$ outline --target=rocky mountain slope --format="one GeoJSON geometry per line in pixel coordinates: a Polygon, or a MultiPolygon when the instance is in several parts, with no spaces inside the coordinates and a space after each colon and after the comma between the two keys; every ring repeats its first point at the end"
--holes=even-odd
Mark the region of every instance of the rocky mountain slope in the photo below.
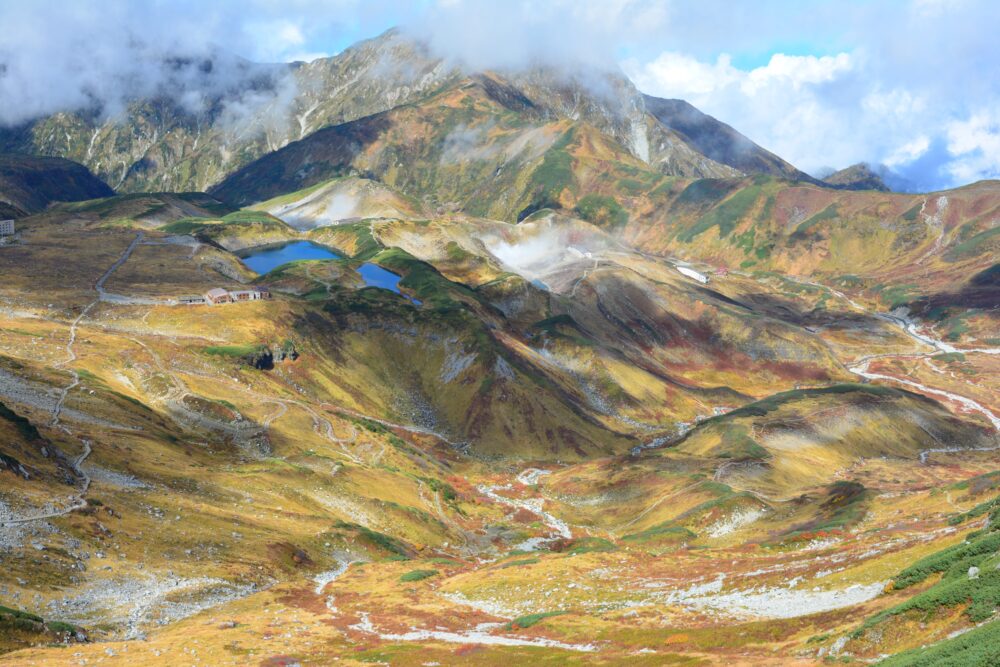
{"type": "Polygon", "coordinates": [[[88,171],[86,167],[65,159],[40,157],[18,154],[0,154],[0,218],[20,217],[41,211],[52,202],[70,202],[111,196],[115,193],[103,182],[88,171]]]}
{"type": "Polygon", "coordinates": [[[745,174],[767,174],[790,180],[813,182],[813,178],[797,169],[779,157],[760,147],[728,125],[702,112],[683,100],[657,98],[645,94],[644,103],[648,112],[667,127],[675,131],[693,148],[710,159],[729,166],[745,174]]]}
{"type": "MultiPolygon", "coordinates": [[[[430,53],[424,45],[394,30],[350,48],[336,56],[290,67],[285,72],[272,68],[256,77],[246,77],[245,87],[213,99],[204,111],[192,112],[166,96],[132,101],[123,117],[106,118],[91,112],[61,113],[0,131],[0,148],[79,160],[121,192],[206,190],[249,162],[318,130],[421,101],[471,76],[430,53]]],[[[538,68],[524,72],[474,74],[504,97],[504,103],[548,120],[567,119],[589,123],[620,143],[636,158],[667,174],[693,176],[731,176],[762,169],[787,175],[799,173],[720,123],[695,131],[676,114],[668,117],[691,135],[662,122],[648,106],[648,102],[621,73],[538,68]],[[708,135],[718,131],[725,136],[718,141],[720,162],[699,147],[711,145],[708,135]],[[742,161],[736,154],[736,148],[746,146],[756,157],[742,161]]]]}
{"type": "MultiPolygon", "coordinates": [[[[587,122],[549,121],[502,92],[496,79],[474,78],[421,102],[317,132],[261,159],[228,177],[211,193],[236,205],[249,205],[348,174],[363,174],[422,202],[428,212],[455,211],[516,222],[542,209],[556,209],[587,219],[646,252],[675,254],[712,265],[714,270],[775,271],[804,280],[833,280],[838,287],[891,308],[902,306],[928,311],[927,302],[941,302],[940,294],[969,294],[983,292],[967,281],[996,263],[995,232],[1000,190],[990,181],[930,196],[836,189],[760,175],[750,178],[685,179],[669,177],[634,156],[627,147],[587,122]]],[[[951,329],[971,316],[974,329],[985,331],[992,321],[993,303],[980,297],[955,299],[949,307],[935,309],[934,317],[951,329]]]]}
{"type": "MultiPolygon", "coordinates": [[[[644,97],[616,72],[533,71],[468,73],[449,66],[394,30],[327,60],[248,71],[249,87],[265,104],[237,118],[224,98],[198,114],[162,99],[137,101],[121,119],[63,113],[5,133],[4,141],[41,152],[71,152],[130,193],[51,205],[50,180],[26,188],[18,242],[0,247],[0,587],[0,664],[524,664],[814,664],[883,660],[892,665],[990,663],[998,631],[996,495],[1000,492],[1000,339],[996,338],[1000,184],[992,181],[920,196],[815,183],[783,161],[682,102],[644,97]]],[[[79,166],[53,181],[59,191],[78,187],[79,166]]]]}
{"type": "Polygon", "coordinates": [[[880,175],[873,170],[870,166],[864,163],[858,163],[829,175],[822,179],[824,183],[840,188],[856,190],[868,190],[889,191],[889,187],[885,183],[880,175]]]}

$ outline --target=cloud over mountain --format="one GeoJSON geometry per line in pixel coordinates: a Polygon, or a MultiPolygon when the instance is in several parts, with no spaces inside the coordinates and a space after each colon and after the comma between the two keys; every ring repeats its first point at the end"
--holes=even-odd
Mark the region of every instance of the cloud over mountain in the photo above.
{"type": "Polygon", "coordinates": [[[1000,175],[1000,126],[995,109],[1000,108],[1000,45],[989,27],[1000,23],[1000,5],[984,0],[915,0],[911,2],[845,5],[826,1],[804,4],[765,0],[750,6],[712,0],[617,0],[610,2],[493,3],[480,0],[438,0],[426,3],[347,0],[176,2],[78,2],[58,5],[58,11],[43,11],[47,4],[0,0],[0,23],[9,27],[0,48],[0,124],[12,124],[61,110],[93,108],[112,116],[133,96],[167,95],[192,111],[212,105],[222,96],[224,110],[238,123],[240,117],[290,94],[276,69],[254,67],[247,62],[290,62],[334,54],[358,39],[397,25],[426,41],[433,52],[473,69],[516,69],[538,63],[606,68],[619,64],[645,93],[690,101],[808,172],[863,162],[885,165],[912,188],[933,189],[1000,175]]]}

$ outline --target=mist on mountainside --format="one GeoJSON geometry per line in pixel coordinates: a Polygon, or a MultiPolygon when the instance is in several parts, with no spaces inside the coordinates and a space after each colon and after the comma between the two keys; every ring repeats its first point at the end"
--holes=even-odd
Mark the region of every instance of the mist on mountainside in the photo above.
{"type": "Polygon", "coordinates": [[[0,108],[0,125],[18,124],[52,113],[79,111],[105,118],[118,118],[130,102],[143,98],[158,98],[191,114],[218,117],[234,128],[269,105],[284,105],[296,94],[288,65],[257,64],[235,55],[244,40],[231,41],[233,30],[215,30],[224,24],[197,15],[178,22],[174,13],[155,5],[109,3],[99,7],[88,3],[72,3],[43,18],[26,6],[7,3],[0,10],[4,24],[21,26],[19,30],[6,32],[0,48],[0,96],[6,101],[0,108]]]}

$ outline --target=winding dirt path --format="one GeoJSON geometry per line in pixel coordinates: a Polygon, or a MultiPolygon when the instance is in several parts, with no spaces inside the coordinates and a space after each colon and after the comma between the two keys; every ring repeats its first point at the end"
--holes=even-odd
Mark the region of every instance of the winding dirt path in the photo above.
{"type": "MultiPolygon", "coordinates": [[[[83,464],[92,452],[92,442],[84,438],[79,438],[84,451],[71,462],[71,468],[82,481],[81,486],[69,505],[62,509],[34,516],[7,520],[0,523],[0,527],[4,527],[61,517],[86,506],[85,496],[91,485],[91,478],[82,468],[83,464]]],[[[140,231],[117,260],[108,268],[94,284],[94,288],[99,297],[88,304],[71,324],[68,341],[66,345],[67,358],[53,366],[62,367],[74,362],[78,357],[74,349],[79,325],[93,307],[101,301],[104,293],[103,286],[116,270],[126,262],[145,235],[140,231]]],[[[70,369],[72,379],[70,383],[60,390],[60,395],[53,409],[50,427],[59,428],[69,435],[73,435],[69,428],[61,424],[60,417],[69,392],[81,383],[77,370],[70,369]]]]}
{"type": "MultiPolygon", "coordinates": [[[[949,353],[1000,355],[1000,348],[989,347],[983,348],[957,348],[939,339],[921,332],[918,323],[905,314],[872,312],[856,302],[843,293],[823,284],[791,276],[784,276],[789,281],[812,286],[825,290],[847,303],[856,310],[899,328],[903,334],[920,344],[932,348],[933,352],[889,353],[865,356],[844,367],[851,372],[865,379],[902,384],[922,392],[946,398],[986,417],[990,422],[996,432],[1000,435],[1000,416],[971,398],[938,388],[928,386],[909,379],[869,372],[868,368],[871,362],[880,359],[928,359],[936,354],[949,353]]],[[[963,448],[944,448],[940,449],[928,450],[920,455],[922,461],[926,459],[926,454],[933,452],[963,451],[963,448]]]]}
{"type": "MultiPolygon", "coordinates": [[[[944,353],[979,354],[1000,354],[1000,348],[979,348],[961,349],[920,332],[916,322],[908,317],[890,313],[880,314],[874,316],[899,327],[908,337],[921,344],[932,347],[934,351],[929,353],[889,354],[872,355],[864,357],[846,367],[852,372],[866,379],[899,383],[913,388],[921,392],[943,397],[962,405],[972,411],[981,413],[989,420],[996,432],[1000,434],[1000,416],[973,399],[941,389],[927,386],[909,379],[869,372],[868,368],[871,362],[880,359],[894,358],[905,359],[928,359],[934,355],[944,353]]],[[[961,448],[946,448],[937,450],[929,450],[921,454],[921,460],[925,460],[925,453],[937,452],[961,451],[961,448]]]]}

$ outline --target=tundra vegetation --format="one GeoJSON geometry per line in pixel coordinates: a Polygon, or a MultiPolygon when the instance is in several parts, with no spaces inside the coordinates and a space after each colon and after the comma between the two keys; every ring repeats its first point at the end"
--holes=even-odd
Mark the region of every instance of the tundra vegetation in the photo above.
{"type": "Polygon", "coordinates": [[[139,99],[115,120],[65,113],[0,132],[0,146],[25,152],[65,154],[87,165],[8,160],[18,236],[0,250],[0,664],[349,664],[814,664],[884,660],[889,665],[992,664],[997,658],[1000,364],[996,331],[1000,189],[994,181],[927,196],[848,188],[850,173],[820,183],[748,141],[734,150],[732,130],[673,101],[645,97],[613,75],[602,98],[545,70],[528,75],[454,71],[394,31],[293,71],[300,84],[289,136],[228,135],[208,116],[188,117],[139,99]],[[243,264],[247,253],[297,240],[329,248],[336,258],[293,259],[260,275],[243,264]],[[220,305],[182,303],[179,297],[267,286],[273,298],[220,305]],[[389,290],[368,284],[371,266],[399,277],[389,290]],[[43,170],[35,199],[18,189],[43,170]],[[117,196],[90,179],[114,177],[117,196]]]}

